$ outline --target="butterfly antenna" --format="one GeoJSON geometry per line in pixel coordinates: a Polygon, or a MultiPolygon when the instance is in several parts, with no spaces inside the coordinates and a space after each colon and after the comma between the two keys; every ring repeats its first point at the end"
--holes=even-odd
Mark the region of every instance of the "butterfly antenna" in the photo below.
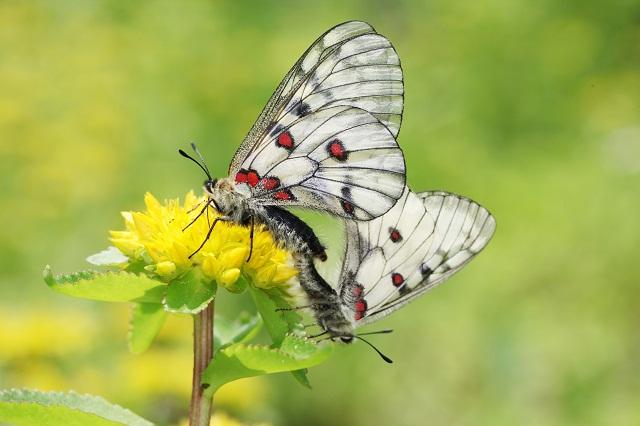
{"type": "Polygon", "coordinates": [[[391,333],[394,331],[391,329],[383,329],[385,330],[381,330],[368,332],[358,334],[358,336],[369,335],[382,334],[386,334],[391,333]]]}
{"type": "Polygon", "coordinates": [[[197,147],[195,143],[192,142],[190,145],[191,145],[193,151],[195,152],[204,168],[209,176],[210,176],[210,174],[203,155],[201,153],[197,147]]]}
{"type": "Polygon", "coordinates": [[[180,155],[192,161],[200,167],[205,173],[209,179],[212,179],[210,174],[208,170],[205,165],[202,164],[191,156],[181,149],[178,150],[178,151],[180,155]]]}
{"type": "Polygon", "coordinates": [[[386,362],[391,364],[393,362],[390,358],[385,355],[371,343],[367,340],[363,338],[359,335],[355,335],[354,337],[364,342],[377,352],[382,359],[386,362]]]}

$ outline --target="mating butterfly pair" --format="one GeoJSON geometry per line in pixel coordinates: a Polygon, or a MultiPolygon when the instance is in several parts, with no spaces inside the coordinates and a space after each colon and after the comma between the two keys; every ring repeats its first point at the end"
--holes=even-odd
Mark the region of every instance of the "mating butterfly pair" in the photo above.
{"type": "MultiPolygon", "coordinates": [[[[405,164],[403,154],[396,141],[403,112],[403,77],[398,56],[390,42],[365,22],[351,21],[332,28],[315,41],[285,76],[237,151],[229,168],[229,178],[212,179],[205,165],[200,165],[209,177],[204,186],[209,198],[200,215],[211,205],[224,215],[211,224],[210,233],[219,219],[252,226],[257,222],[267,227],[278,241],[293,253],[300,275],[300,284],[306,292],[319,325],[332,337],[347,342],[353,341],[355,328],[384,316],[443,281],[458,270],[487,244],[495,229],[495,221],[486,209],[463,197],[442,192],[413,193],[405,186],[405,164]],[[310,227],[284,208],[298,206],[319,210],[346,219],[347,248],[337,292],[315,270],[314,258],[326,259],[325,249],[310,227]]],[[[200,163],[180,150],[182,155],[200,163]]]]}

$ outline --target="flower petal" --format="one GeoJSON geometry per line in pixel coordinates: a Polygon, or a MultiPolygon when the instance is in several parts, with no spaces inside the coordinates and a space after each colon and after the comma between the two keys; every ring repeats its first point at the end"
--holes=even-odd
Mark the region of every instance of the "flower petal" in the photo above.
{"type": "Polygon", "coordinates": [[[240,276],[240,272],[241,272],[239,268],[233,268],[225,271],[219,276],[218,280],[218,284],[224,287],[228,287],[232,285],[237,281],[240,276]]]}

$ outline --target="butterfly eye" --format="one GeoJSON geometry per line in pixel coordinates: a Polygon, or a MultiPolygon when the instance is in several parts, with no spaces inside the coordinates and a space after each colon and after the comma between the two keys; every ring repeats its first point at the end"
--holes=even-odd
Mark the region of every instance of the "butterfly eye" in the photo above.
{"type": "Polygon", "coordinates": [[[351,336],[342,336],[340,338],[343,343],[351,343],[353,341],[353,337],[351,336]]]}
{"type": "Polygon", "coordinates": [[[208,192],[212,192],[216,184],[216,179],[209,179],[204,182],[204,189],[208,192]]]}

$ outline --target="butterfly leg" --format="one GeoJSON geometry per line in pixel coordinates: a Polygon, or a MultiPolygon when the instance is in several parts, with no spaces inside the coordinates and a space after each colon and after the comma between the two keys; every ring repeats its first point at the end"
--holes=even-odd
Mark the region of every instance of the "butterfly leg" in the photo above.
{"type": "Polygon", "coordinates": [[[311,339],[319,337],[324,335],[328,333],[327,329],[322,332],[314,335],[310,335],[306,337],[309,339],[311,339]]]}
{"type": "Polygon", "coordinates": [[[313,307],[313,305],[303,305],[305,306],[300,306],[284,308],[278,308],[274,311],[278,312],[289,311],[294,311],[313,307]]]}
{"type": "Polygon", "coordinates": [[[204,245],[208,240],[216,225],[219,221],[228,222],[233,220],[229,217],[223,216],[220,217],[216,218],[211,225],[209,229],[205,238],[198,248],[190,255],[189,254],[189,259],[191,259],[195,254],[201,250],[204,245]]]}
{"type": "Polygon", "coordinates": [[[311,304],[307,305],[299,306],[284,308],[278,308],[277,307],[276,312],[287,311],[295,311],[309,308],[313,308],[317,305],[315,304],[311,304]]]}
{"type": "Polygon", "coordinates": [[[254,228],[255,226],[254,217],[252,214],[250,221],[251,221],[250,236],[250,248],[248,257],[246,261],[248,263],[250,260],[252,256],[253,247],[254,239],[254,228]]]}
{"type": "Polygon", "coordinates": [[[278,308],[277,307],[276,312],[283,311],[293,311],[305,309],[309,308],[314,309],[316,309],[323,306],[324,305],[336,305],[340,303],[336,302],[326,301],[328,302],[314,303],[307,305],[293,307],[285,308],[278,308]]]}
{"type": "MultiPolygon", "coordinates": [[[[209,201],[206,202],[204,207],[192,221],[181,230],[184,231],[190,227],[201,216],[206,212],[208,212],[208,207],[210,207],[211,203],[210,199],[209,201]]],[[[189,211],[193,211],[193,209],[189,211]]]]}
{"type": "Polygon", "coordinates": [[[189,214],[198,209],[202,204],[203,203],[208,201],[206,200],[204,200],[198,203],[193,207],[186,212],[189,214]]]}

